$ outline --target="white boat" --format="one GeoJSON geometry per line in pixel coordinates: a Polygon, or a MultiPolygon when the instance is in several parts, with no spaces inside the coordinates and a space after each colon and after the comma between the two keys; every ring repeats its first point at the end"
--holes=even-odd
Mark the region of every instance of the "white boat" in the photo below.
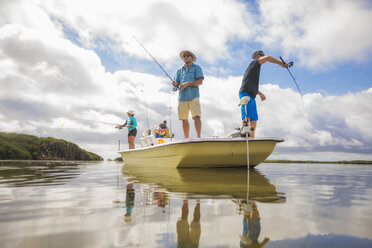
{"type": "MultiPolygon", "coordinates": [[[[210,138],[188,139],[179,141],[175,141],[171,138],[169,129],[162,132],[167,134],[168,138],[161,138],[155,139],[156,128],[145,130],[144,137],[140,141],[142,148],[120,151],[123,160],[126,165],[157,167],[167,167],[180,168],[195,167],[199,168],[218,167],[229,167],[248,166],[252,168],[263,162],[273,151],[277,143],[285,141],[281,138],[248,138],[253,129],[249,126],[247,118],[243,121],[248,125],[244,125],[241,130],[234,131],[226,137],[216,138],[210,138]]],[[[243,105],[246,112],[246,107],[250,99],[247,95],[240,100],[239,105],[243,105]]],[[[166,128],[166,120],[164,123],[159,125],[158,134],[160,131],[160,126],[163,125],[162,129],[166,128]]]]}
{"type": "Polygon", "coordinates": [[[249,164],[251,168],[256,166],[264,161],[273,151],[277,143],[285,141],[281,138],[244,138],[240,137],[234,138],[230,137],[218,138],[209,138],[189,139],[177,141],[170,139],[162,139],[165,143],[158,144],[160,139],[156,139],[150,135],[144,139],[145,145],[141,142],[143,147],[130,150],[126,150],[118,151],[121,155],[125,165],[160,167],[170,167],[177,168],[196,167],[200,168],[213,167],[230,167],[247,166],[247,141],[249,146],[249,164]]]}

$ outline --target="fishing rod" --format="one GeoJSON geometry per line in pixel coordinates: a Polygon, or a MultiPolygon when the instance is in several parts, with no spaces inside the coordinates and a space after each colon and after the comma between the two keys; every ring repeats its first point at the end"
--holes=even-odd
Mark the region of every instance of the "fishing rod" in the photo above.
{"type": "MultiPolygon", "coordinates": [[[[298,90],[301,96],[302,102],[304,107],[304,105],[303,96],[301,91],[294,77],[289,69],[289,67],[292,67],[293,66],[293,62],[289,62],[288,65],[287,67],[286,65],[286,68],[288,71],[294,82],[295,83],[298,90]]],[[[285,63],[285,62],[281,56],[280,57],[280,58],[283,63],[284,65],[285,63]]]]}
{"type": "Polygon", "coordinates": [[[92,120],[78,118],[68,117],[71,119],[79,120],[81,121],[92,122],[104,124],[111,125],[116,125],[114,126],[119,125],[121,124],[119,124],[107,122],[96,121],[92,120]]]}
{"type": "MultiPolygon", "coordinates": [[[[172,83],[173,81],[173,80],[169,75],[158,62],[149,52],[138,39],[134,36],[132,36],[142,47],[155,62],[166,75],[171,81],[172,83]]],[[[178,87],[174,86],[173,87],[173,91],[177,91],[178,87]]]]}

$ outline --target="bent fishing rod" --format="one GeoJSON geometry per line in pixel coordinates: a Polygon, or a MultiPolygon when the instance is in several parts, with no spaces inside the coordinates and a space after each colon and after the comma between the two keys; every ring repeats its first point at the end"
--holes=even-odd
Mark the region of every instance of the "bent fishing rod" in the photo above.
{"type": "MultiPolygon", "coordinates": [[[[173,80],[160,64],[158,62],[149,52],[138,39],[134,36],[132,36],[141,46],[147,53],[155,62],[166,75],[171,81],[172,83],[173,81],[173,80]]],[[[173,91],[177,91],[178,87],[174,86],[173,87],[173,91]]]]}
{"type": "MultiPolygon", "coordinates": [[[[301,91],[294,77],[289,69],[289,67],[292,67],[293,66],[293,62],[289,62],[288,65],[287,67],[286,65],[286,68],[288,71],[294,82],[295,83],[298,90],[301,96],[302,102],[304,107],[304,105],[303,96],[301,91]]],[[[285,63],[285,62],[281,56],[280,57],[280,58],[283,63],[284,65],[285,63]]]]}

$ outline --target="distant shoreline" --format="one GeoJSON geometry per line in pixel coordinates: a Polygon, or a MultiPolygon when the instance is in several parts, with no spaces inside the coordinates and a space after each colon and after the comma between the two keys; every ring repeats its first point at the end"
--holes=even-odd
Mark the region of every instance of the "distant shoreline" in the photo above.
{"type": "MultiPolygon", "coordinates": [[[[298,163],[319,164],[346,164],[367,165],[372,165],[372,161],[365,160],[361,160],[339,161],[322,161],[302,160],[266,160],[262,163],[298,163]]],[[[53,162],[62,163],[91,163],[102,162],[102,159],[101,161],[97,160],[48,160],[35,160],[29,159],[31,160],[13,159],[7,159],[3,160],[0,160],[0,163],[5,162],[28,162],[55,163],[53,162]]],[[[123,158],[119,157],[115,159],[106,159],[106,161],[113,162],[121,162],[123,158]]]]}
{"type": "Polygon", "coordinates": [[[105,161],[103,160],[67,160],[59,159],[61,160],[56,159],[50,160],[42,159],[44,160],[30,159],[3,159],[5,160],[0,160],[0,163],[5,162],[24,162],[47,163],[83,163],[95,163],[105,161]]]}
{"type": "Polygon", "coordinates": [[[266,160],[262,163],[300,163],[319,164],[349,164],[368,165],[372,165],[372,161],[366,160],[362,160],[338,161],[322,161],[304,160],[266,160]]]}

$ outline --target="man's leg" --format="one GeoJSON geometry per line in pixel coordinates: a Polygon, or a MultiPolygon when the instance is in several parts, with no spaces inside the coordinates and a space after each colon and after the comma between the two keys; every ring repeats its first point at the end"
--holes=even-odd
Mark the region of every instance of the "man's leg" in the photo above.
{"type": "Polygon", "coordinates": [[[189,129],[190,131],[189,121],[187,120],[182,120],[183,130],[185,139],[189,138],[189,129]]]}
{"type": "Polygon", "coordinates": [[[195,127],[197,135],[197,138],[200,138],[201,136],[201,129],[202,123],[201,125],[201,120],[200,116],[197,116],[193,117],[195,127]]]}
{"type": "Polygon", "coordinates": [[[189,102],[187,101],[180,101],[178,105],[178,119],[182,121],[182,125],[185,139],[189,138],[189,132],[190,128],[188,119],[189,117],[189,102]]]}
{"type": "Polygon", "coordinates": [[[250,125],[252,129],[253,127],[253,130],[250,135],[250,137],[254,138],[255,137],[255,133],[257,124],[257,121],[250,121],[250,125]]]}
{"type": "Polygon", "coordinates": [[[189,236],[189,230],[188,215],[189,211],[188,204],[188,200],[184,200],[183,203],[182,208],[182,212],[181,217],[177,222],[176,228],[177,232],[177,247],[186,247],[188,242],[189,236]]]}
{"type": "Polygon", "coordinates": [[[201,126],[202,128],[201,119],[201,108],[200,104],[199,97],[197,97],[190,101],[190,109],[192,116],[193,121],[194,119],[194,124],[196,131],[197,135],[197,139],[201,137],[201,126]]]}
{"type": "Polygon", "coordinates": [[[194,210],[193,221],[198,222],[200,221],[200,202],[198,199],[194,210]]]}
{"type": "Polygon", "coordinates": [[[250,121],[250,125],[253,129],[252,133],[251,133],[250,137],[254,138],[255,137],[255,133],[257,125],[258,116],[256,103],[255,99],[251,99],[250,104],[250,121]]]}
{"type": "Polygon", "coordinates": [[[190,232],[189,239],[191,247],[198,247],[198,246],[200,239],[201,234],[200,215],[200,202],[198,199],[194,210],[193,220],[190,224],[190,232]]]}

